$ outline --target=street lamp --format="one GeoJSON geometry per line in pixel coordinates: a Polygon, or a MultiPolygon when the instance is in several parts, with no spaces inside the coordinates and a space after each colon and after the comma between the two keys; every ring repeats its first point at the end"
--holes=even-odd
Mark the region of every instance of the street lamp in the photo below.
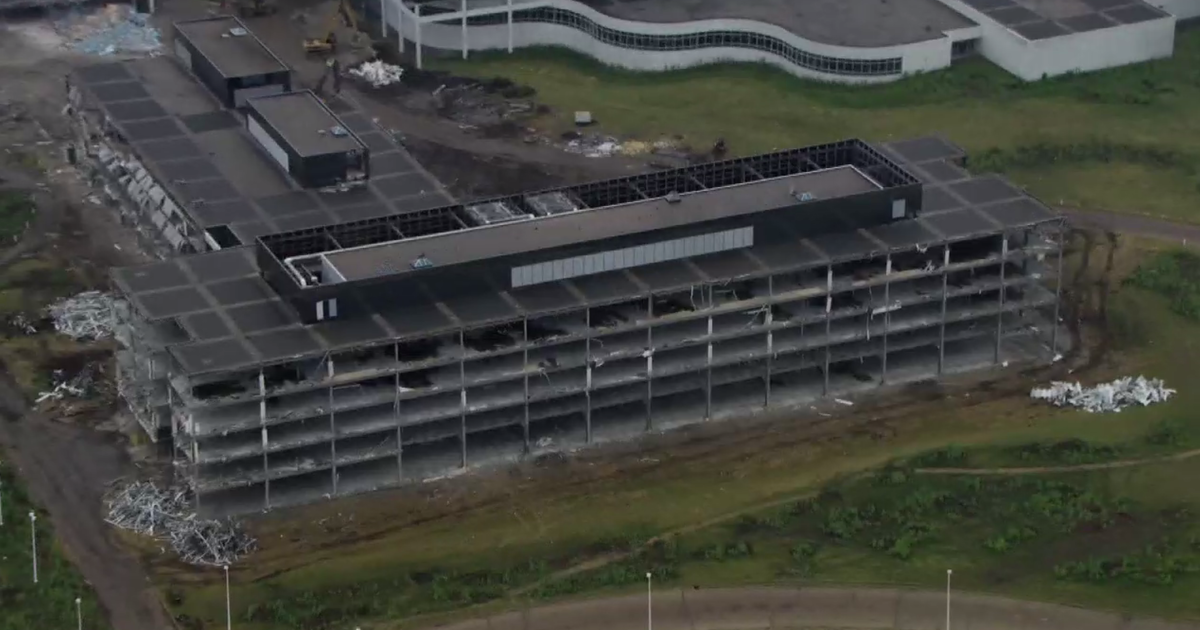
{"type": "Polygon", "coordinates": [[[230,589],[229,568],[228,564],[223,566],[225,578],[227,625],[227,630],[231,630],[232,626],[231,603],[230,589]]]}
{"type": "Polygon", "coordinates": [[[32,561],[33,583],[37,585],[38,581],[37,548],[36,541],[36,513],[30,510],[29,517],[31,525],[31,553],[32,561]]]}
{"type": "Polygon", "coordinates": [[[647,584],[647,629],[652,630],[652,573],[648,571],[646,574],[647,584]]]}
{"type": "Polygon", "coordinates": [[[83,630],[82,618],[81,603],[81,598],[76,597],[75,601],[75,605],[77,614],[77,630],[83,630]]]}
{"type": "Polygon", "coordinates": [[[3,524],[3,482],[4,481],[0,480],[0,526],[4,525],[3,524]]]}
{"type": "Polygon", "coordinates": [[[945,630],[950,630],[951,598],[950,600],[951,590],[951,582],[952,570],[947,568],[946,576],[947,574],[946,591],[946,613],[945,630]]]}

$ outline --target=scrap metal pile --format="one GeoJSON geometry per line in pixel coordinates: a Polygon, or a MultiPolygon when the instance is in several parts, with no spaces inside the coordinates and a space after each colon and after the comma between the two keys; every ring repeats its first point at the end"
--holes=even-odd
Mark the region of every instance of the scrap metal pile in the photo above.
{"type": "Polygon", "coordinates": [[[113,299],[110,295],[97,291],[87,291],[59,301],[51,305],[48,310],[56,331],[77,340],[100,340],[112,336],[114,329],[113,299]]]}
{"type": "Polygon", "coordinates": [[[232,520],[207,520],[198,518],[190,509],[192,494],[187,488],[161,488],[151,482],[139,481],[118,488],[110,494],[106,502],[108,511],[106,521],[116,527],[165,541],[182,560],[190,564],[205,566],[226,566],[257,549],[257,541],[246,533],[232,520]]]}
{"type": "Polygon", "coordinates": [[[1142,376],[1121,378],[1114,381],[1087,388],[1078,383],[1054,382],[1048,387],[1033,389],[1030,394],[1032,399],[1048,402],[1059,407],[1072,407],[1082,409],[1090,413],[1118,412],[1127,407],[1134,406],[1145,406],[1166,401],[1176,394],[1175,390],[1167,388],[1161,379],[1148,379],[1142,376]]]}
{"type": "Polygon", "coordinates": [[[98,367],[90,364],[83,367],[79,372],[72,376],[68,376],[64,370],[55,370],[52,374],[52,380],[55,386],[49,391],[41,392],[35,400],[35,404],[40,404],[49,400],[60,400],[65,397],[82,398],[92,393],[98,367]]]}
{"type": "Polygon", "coordinates": [[[108,4],[91,13],[75,13],[57,22],[54,27],[67,41],[67,46],[78,53],[101,56],[120,55],[156,55],[162,47],[160,32],[149,23],[149,15],[138,13],[126,4],[108,4]]]}
{"type": "Polygon", "coordinates": [[[380,60],[366,61],[360,65],[349,70],[349,74],[362,80],[369,84],[374,88],[379,88],[399,83],[403,74],[403,69],[398,66],[386,63],[380,60]]]}

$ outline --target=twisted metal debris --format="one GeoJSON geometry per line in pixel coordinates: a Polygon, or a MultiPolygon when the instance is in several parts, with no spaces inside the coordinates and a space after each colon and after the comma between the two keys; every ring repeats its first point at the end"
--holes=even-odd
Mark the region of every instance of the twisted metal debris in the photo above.
{"type": "Polygon", "coordinates": [[[398,66],[386,63],[380,60],[365,62],[349,70],[348,73],[365,81],[375,88],[379,88],[399,83],[403,74],[403,69],[398,66]]]}
{"type": "Polygon", "coordinates": [[[1091,413],[1118,412],[1127,407],[1134,406],[1145,406],[1166,401],[1176,394],[1175,390],[1167,388],[1161,379],[1148,379],[1142,376],[1121,378],[1114,381],[1087,388],[1078,383],[1054,382],[1048,387],[1033,389],[1030,394],[1032,399],[1048,402],[1059,407],[1075,407],[1091,413]]]}
{"type": "Polygon", "coordinates": [[[209,566],[226,566],[257,549],[257,541],[241,530],[237,523],[231,519],[219,520],[199,519],[190,508],[192,493],[188,488],[161,488],[150,482],[138,481],[116,488],[106,500],[108,514],[105,520],[113,526],[167,542],[180,559],[192,565],[209,566]]]}
{"type": "Polygon", "coordinates": [[[56,370],[52,373],[53,389],[49,391],[41,392],[35,400],[35,404],[39,404],[49,400],[60,400],[66,397],[82,398],[88,395],[91,391],[94,383],[97,370],[97,366],[90,363],[73,376],[68,377],[64,370],[56,370]]]}
{"type": "Polygon", "coordinates": [[[113,300],[110,295],[96,291],[87,291],[54,303],[48,309],[56,331],[77,340],[100,340],[110,337],[114,330],[113,300]]]}

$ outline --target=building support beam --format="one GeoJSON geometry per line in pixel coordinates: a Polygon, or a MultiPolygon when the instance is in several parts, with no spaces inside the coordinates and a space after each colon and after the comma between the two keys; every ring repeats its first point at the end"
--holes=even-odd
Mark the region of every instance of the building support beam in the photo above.
{"type": "Polygon", "coordinates": [[[461,0],[461,37],[462,57],[464,60],[468,59],[468,51],[469,47],[468,38],[468,27],[467,4],[467,0],[461,0]]]}
{"type": "MultiPolygon", "coordinates": [[[[396,426],[397,448],[397,479],[398,483],[402,483],[404,479],[403,462],[403,447],[401,422],[401,402],[399,394],[401,390],[400,379],[400,372],[398,368],[394,375],[394,399],[393,416],[396,426]]],[[[400,364],[399,353],[399,343],[393,343],[394,359],[394,364],[398,366],[400,364]]]]}
{"type": "Polygon", "coordinates": [[[996,334],[994,350],[994,363],[1001,363],[1003,325],[1006,296],[1006,267],[1009,245],[1007,234],[1001,235],[1000,278],[1000,287],[998,301],[999,306],[996,325],[996,334]]]}
{"type": "Polygon", "coordinates": [[[465,374],[465,358],[466,354],[465,337],[465,330],[460,330],[459,336],[460,340],[459,374],[460,378],[460,438],[461,460],[461,468],[466,469],[468,465],[467,454],[467,439],[466,416],[468,407],[465,374]]]}
{"type": "MultiPolygon", "coordinates": [[[[649,432],[653,430],[653,422],[652,403],[653,391],[652,387],[653,377],[653,357],[654,353],[653,332],[653,325],[647,326],[646,348],[645,352],[646,364],[646,396],[644,405],[645,415],[645,431],[649,432]]],[[[653,296],[651,294],[647,299],[648,320],[653,320],[654,314],[653,296]]]]}
{"type": "Polygon", "coordinates": [[[705,364],[706,384],[705,391],[706,395],[704,420],[712,420],[712,386],[713,338],[714,328],[713,318],[711,314],[706,318],[707,326],[706,360],[705,364]]]}
{"type": "Polygon", "coordinates": [[[825,340],[824,347],[823,386],[823,396],[829,396],[830,380],[831,340],[831,319],[833,287],[833,279],[832,264],[827,266],[827,288],[825,308],[825,340]]]}
{"type": "Polygon", "coordinates": [[[938,347],[939,353],[937,373],[940,379],[944,374],[945,362],[945,337],[948,295],[948,277],[950,261],[950,245],[947,243],[944,248],[942,270],[942,274],[941,313],[939,327],[939,340],[938,347]]]}
{"type": "MultiPolygon", "coordinates": [[[[331,386],[328,388],[329,394],[329,423],[331,435],[330,440],[331,464],[332,486],[332,495],[337,497],[338,491],[338,474],[336,440],[337,442],[336,421],[335,417],[336,415],[336,387],[331,386]]],[[[335,372],[334,362],[332,357],[327,357],[327,378],[332,380],[335,372]]]]}
{"type": "Polygon", "coordinates": [[[593,441],[592,416],[592,405],[591,394],[593,378],[592,339],[593,332],[591,326],[591,308],[586,306],[585,311],[586,336],[585,343],[585,362],[586,370],[585,393],[585,442],[590,445],[593,441]]]}
{"type": "Polygon", "coordinates": [[[773,288],[773,276],[767,276],[768,290],[768,298],[764,320],[767,331],[766,335],[767,349],[765,377],[764,408],[769,408],[771,401],[771,388],[773,361],[774,357],[773,334],[773,309],[774,305],[773,288]]]}
{"type": "Polygon", "coordinates": [[[889,343],[890,319],[892,309],[892,305],[890,299],[890,279],[893,267],[892,259],[889,252],[886,258],[883,312],[883,331],[881,365],[881,379],[880,384],[885,385],[888,381],[888,365],[889,343]]]}
{"type": "Polygon", "coordinates": [[[414,39],[415,53],[415,59],[417,70],[423,69],[422,60],[422,35],[421,28],[422,24],[421,17],[421,4],[414,4],[414,21],[415,35],[414,39]]]}
{"type": "Polygon", "coordinates": [[[524,392],[523,401],[523,420],[522,424],[523,434],[523,453],[527,455],[531,452],[530,437],[530,421],[529,364],[529,341],[528,316],[522,319],[523,327],[523,388],[524,392]]]}
{"type": "Polygon", "coordinates": [[[513,0],[507,0],[507,52],[512,55],[514,48],[514,23],[513,0]]]}
{"type": "MultiPolygon", "coordinates": [[[[271,506],[270,497],[270,478],[268,453],[269,439],[266,421],[267,402],[264,371],[260,368],[258,377],[259,395],[259,404],[261,435],[262,457],[264,473],[264,508],[269,510],[271,506]]],[[[196,457],[193,461],[198,465],[198,441],[193,435],[196,457]]]]}
{"type": "Polygon", "coordinates": [[[405,51],[404,17],[405,10],[404,0],[396,0],[397,4],[398,14],[397,24],[396,27],[398,39],[398,50],[402,55],[405,51]]]}
{"type": "Polygon", "coordinates": [[[381,39],[386,40],[388,35],[387,10],[387,4],[388,0],[380,0],[381,30],[381,39]]]}
{"type": "Polygon", "coordinates": [[[1057,267],[1055,283],[1055,299],[1054,303],[1051,338],[1051,343],[1052,361],[1057,359],[1059,355],[1057,341],[1058,337],[1060,314],[1062,281],[1063,263],[1066,234],[1066,227],[1065,223],[1059,223],[1059,231],[1057,257],[1057,267]]]}

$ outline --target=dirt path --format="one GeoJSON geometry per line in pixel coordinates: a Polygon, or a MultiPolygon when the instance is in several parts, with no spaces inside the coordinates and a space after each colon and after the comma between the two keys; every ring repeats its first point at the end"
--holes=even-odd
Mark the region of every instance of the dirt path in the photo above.
{"type": "MultiPolygon", "coordinates": [[[[641,630],[649,625],[648,613],[652,613],[652,626],[661,630],[700,630],[705,628],[756,629],[836,628],[842,630],[933,630],[946,627],[946,592],[859,588],[761,588],[664,590],[654,592],[648,607],[646,593],[622,597],[580,601],[526,609],[444,626],[439,630],[641,630]]],[[[1200,630],[1200,624],[1173,622],[986,595],[955,593],[951,596],[950,627],[978,630],[1200,630]]]]}
{"type": "Polygon", "coordinates": [[[1058,207],[1076,226],[1088,227],[1105,231],[1157,239],[1173,241],[1190,246],[1200,246],[1200,225],[1186,224],[1163,219],[1139,215],[1118,213],[1106,211],[1058,207]]]}
{"type": "Polygon", "coordinates": [[[1200,456],[1200,449],[1196,449],[1165,456],[1150,458],[1123,460],[1110,462],[1062,466],[1032,467],[982,468],[919,468],[912,472],[923,475],[969,475],[992,476],[1014,476],[1036,474],[1047,474],[1077,472],[1126,468],[1168,462],[1185,460],[1200,456]]]}

